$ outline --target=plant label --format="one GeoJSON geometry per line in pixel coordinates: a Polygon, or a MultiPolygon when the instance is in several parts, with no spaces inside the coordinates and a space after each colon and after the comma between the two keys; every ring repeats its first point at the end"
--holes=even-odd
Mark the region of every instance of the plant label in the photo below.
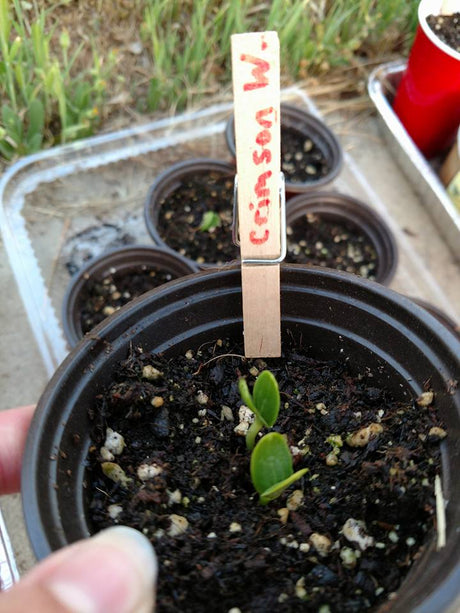
{"type": "Polygon", "coordinates": [[[279,41],[276,31],[232,35],[231,39],[234,107],[235,141],[236,145],[238,225],[242,265],[242,284],[245,356],[250,357],[276,357],[281,355],[280,312],[280,276],[279,263],[274,262],[280,257],[281,245],[280,201],[280,94],[279,41]]]}

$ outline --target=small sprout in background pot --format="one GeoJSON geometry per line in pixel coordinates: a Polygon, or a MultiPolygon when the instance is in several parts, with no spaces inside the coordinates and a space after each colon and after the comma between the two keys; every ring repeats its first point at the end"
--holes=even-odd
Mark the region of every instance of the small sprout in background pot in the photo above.
{"type": "Polygon", "coordinates": [[[283,436],[275,431],[266,435],[259,441],[254,450],[251,457],[250,469],[252,482],[260,497],[260,503],[265,504],[278,497],[286,488],[299,479],[309,470],[305,468],[294,473],[292,457],[288,444],[283,436]]]}
{"type": "Polygon", "coordinates": [[[255,382],[252,396],[245,379],[240,378],[239,383],[239,389],[241,397],[244,403],[255,415],[255,420],[249,428],[246,435],[246,443],[249,450],[254,449],[255,439],[262,427],[272,427],[276,421],[279,412],[280,404],[280,397],[278,384],[274,376],[271,372],[266,370],[260,373],[255,382]]]}
{"type": "Polygon", "coordinates": [[[203,215],[201,223],[198,229],[202,232],[212,232],[216,228],[221,226],[221,220],[218,214],[214,211],[206,211],[203,215]]]}

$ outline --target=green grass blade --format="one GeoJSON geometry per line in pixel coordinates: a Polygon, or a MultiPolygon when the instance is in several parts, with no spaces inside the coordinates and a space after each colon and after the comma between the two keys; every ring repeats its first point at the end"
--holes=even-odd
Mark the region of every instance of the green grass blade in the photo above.
{"type": "Polygon", "coordinates": [[[27,116],[28,116],[27,140],[30,141],[33,139],[36,143],[36,135],[42,136],[43,132],[44,125],[45,115],[44,107],[42,103],[39,99],[34,99],[30,104],[27,116]]]}
{"type": "Polygon", "coordinates": [[[2,50],[6,47],[9,39],[12,26],[12,21],[9,9],[9,0],[0,0],[0,42],[2,46],[2,50]]]}
{"type": "Polygon", "coordinates": [[[22,139],[23,132],[21,119],[20,118],[13,108],[12,108],[5,103],[2,107],[1,112],[2,124],[8,135],[11,140],[17,145],[19,145],[22,139]]]}

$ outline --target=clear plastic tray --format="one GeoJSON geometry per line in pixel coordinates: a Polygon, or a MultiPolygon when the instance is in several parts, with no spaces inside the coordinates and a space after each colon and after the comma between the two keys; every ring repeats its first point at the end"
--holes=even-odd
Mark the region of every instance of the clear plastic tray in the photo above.
{"type": "MultiPolygon", "coordinates": [[[[151,243],[143,223],[143,204],[149,187],[157,174],[174,162],[194,157],[230,158],[223,130],[232,111],[231,102],[220,105],[56,148],[23,159],[8,169],[0,183],[0,219],[4,242],[37,345],[50,376],[68,352],[60,321],[61,305],[70,277],[66,264],[70,259],[75,262],[89,254],[95,255],[107,245],[128,239],[136,243],[151,243]]],[[[351,157],[346,153],[344,169],[331,187],[359,198],[375,208],[386,220],[395,234],[399,249],[399,265],[391,287],[410,296],[425,299],[457,319],[458,315],[436,281],[407,243],[407,239],[351,157]]],[[[282,99],[317,114],[316,108],[304,92],[296,87],[282,91],[282,99]]]]}
{"type": "MultiPolygon", "coordinates": [[[[96,255],[107,247],[127,240],[136,243],[151,243],[143,223],[143,204],[149,187],[158,173],[173,163],[193,157],[206,157],[230,159],[224,136],[225,125],[232,111],[232,103],[228,103],[67,145],[24,158],[10,167],[0,180],[0,226],[10,265],[14,274],[35,340],[49,377],[68,353],[60,320],[62,301],[71,276],[67,266],[69,260],[77,266],[87,255],[96,255]]],[[[344,169],[330,187],[353,195],[376,209],[393,230],[399,249],[399,264],[391,288],[413,297],[424,299],[458,320],[460,316],[441,289],[435,278],[429,273],[384,203],[370,186],[361,170],[349,154],[345,154],[344,169]]],[[[13,584],[18,575],[8,536],[0,514],[0,579],[5,590],[13,584]]],[[[319,116],[316,107],[303,91],[296,87],[283,91],[282,99],[319,116]]]]}
{"type": "Polygon", "coordinates": [[[0,513],[0,592],[7,590],[18,580],[19,575],[13,553],[13,550],[11,544],[1,512],[0,513]]]}

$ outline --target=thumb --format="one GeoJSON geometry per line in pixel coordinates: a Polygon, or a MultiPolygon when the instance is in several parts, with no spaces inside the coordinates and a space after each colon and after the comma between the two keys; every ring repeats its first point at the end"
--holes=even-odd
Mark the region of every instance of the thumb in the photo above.
{"type": "Polygon", "coordinates": [[[37,613],[128,613],[151,613],[154,609],[157,569],[156,556],[150,543],[139,531],[123,526],[106,529],[94,537],[74,544],[52,555],[36,567],[8,592],[0,596],[0,613],[23,613],[28,610],[37,613]]]}

